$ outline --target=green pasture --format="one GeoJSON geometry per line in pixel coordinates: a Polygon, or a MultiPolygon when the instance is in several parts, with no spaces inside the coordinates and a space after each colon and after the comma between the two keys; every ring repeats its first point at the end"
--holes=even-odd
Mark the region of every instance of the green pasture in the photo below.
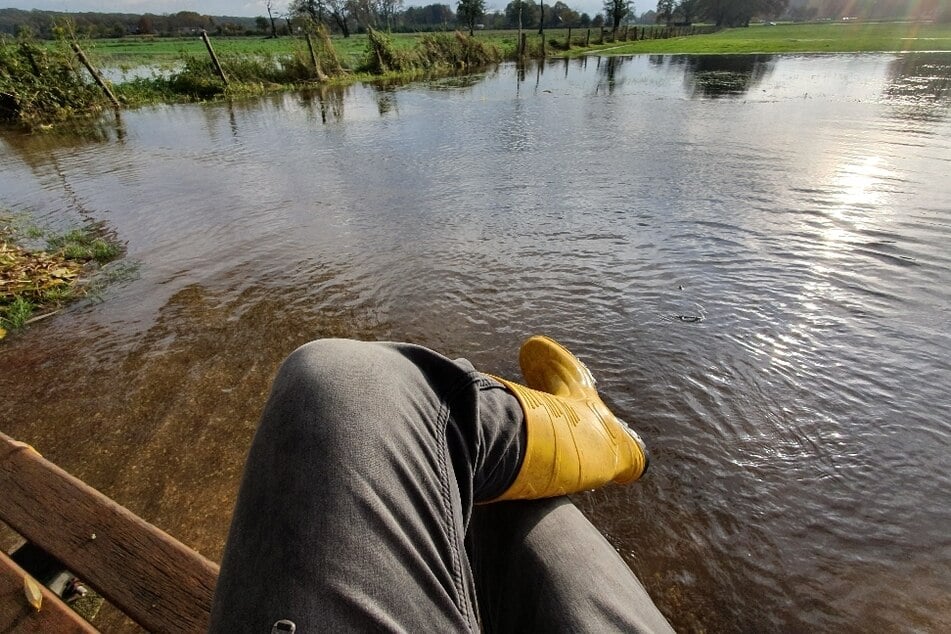
{"type": "Polygon", "coordinates": [[[620,43],[608,49],[611,54],[661,53],[682,54],[780,53],[936,51],[951,51],[951,24],[841,22],[836,23],[757,25],[746,28],[727,29],[713,34],[665,39],[620,43]]]}
{"type": "MultiPolygon", "coordinates": [[[[660,53],[692,54],[914,51],[951,51],[951,24],[833,22],[829,23],[761,25],[723,30],[713,34],[622,42],[613,42],[609,31],[605,44],[599,44],[600,32],[593,28],[588,49],[581,47],[586,34],[586,29],[572,29],[572,55],[582,55],[592,50],[612,54],[660,53]]],[[[96,40],[84,43],[102,64],[148,65],[177,60],[184,54],[206,55],[204,45],[197,36],[189,38],[126,38],[118,40],[96,40]]],[[[295,53],[306,46],[302,38],[220,37],[212,40],[219,54],[252,55],[277,55],[295,53]]],[[[339,56],[352,67],[359,66],[366,53],[367,35],[356,34],[348,38],[334,37],[333,42],[339,56]]],[[[477,32],[475,37],[497,47],[505,58],[514,57],[517,35],[514,30],[477,32]]],[[[563,44],[567,37],[567,29],[546,30],[547,51],[548,55],[561,55],[566,53],[550,43],[563,44]]],[[[391,34],[391,40],[396,49],[411,49],[422,34],[391,34]]],[[[530,47],[537,50],[541,41],[535,30],[526,30],[530,47]]]]}

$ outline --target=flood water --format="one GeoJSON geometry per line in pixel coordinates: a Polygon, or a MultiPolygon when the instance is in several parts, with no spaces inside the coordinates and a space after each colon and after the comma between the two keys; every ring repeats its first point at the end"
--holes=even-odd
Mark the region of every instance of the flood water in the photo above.
{"type": "Polygon", "coordinates": [[[231,104],[174,106],[132,111],[77,135],[0,135],[0,205],[55,228],[101,222],[127,245],[128,254],[100,293],[10,338],[0,348],[0,428],[213,559],[220,558],[241,466],[276,366],[292,348],[316,337],[410,340],[471,361],[483,370],[516,377],[518,343],[533,332],[556,336],[588,363],[608,401],[643,434],[653,452],[652,471],[643,482],[574,496],[638,574],[673,625],[680,631],[949,631],[951,617],[951,55],[915,55],[592,58],[518,69],[510,64],[472,78],[289,94],[231,104]]]}

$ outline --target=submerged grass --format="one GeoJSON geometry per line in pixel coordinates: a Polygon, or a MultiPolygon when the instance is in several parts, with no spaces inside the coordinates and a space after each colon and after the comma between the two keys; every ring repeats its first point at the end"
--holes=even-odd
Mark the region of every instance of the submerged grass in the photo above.
{"type": "Polygon", "coordinates": [[[7,331],[21,328],[34,319],[33,314],[41,310],[49,314],[69,302],[85,295],[91,285],[92,275],[95,269],[121,256],[122,246],[100,227],[77,228],[64,233],[51,233],[32,225],[23,226],[16,217],[0,217],[0,339],[5,338],[7,331]],[[30,243],[38,248],[29,248],[21,243],[30,243]]]}

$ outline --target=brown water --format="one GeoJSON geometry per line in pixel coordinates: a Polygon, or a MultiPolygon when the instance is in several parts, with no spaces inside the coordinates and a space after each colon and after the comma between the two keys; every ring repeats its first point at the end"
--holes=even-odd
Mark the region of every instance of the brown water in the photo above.
{"type": "Polygon", "coordinates": [[[163,107],[129,112],[77,137],[0,135],[0,204],[55,227],[101,221],[127,243],[129,270],[102,293],[16,335],[0,347],[0,430],[36,445],[46,456],[215,560],[221,552],[242,462],[276,364],[298,344],[323,336],[408,340],[469,359],[485,370],[514,376],[518,342],[535,331],[559,337],[589,363],[612,405],[641,431],[653,449],[654,469],[643,483],[576,496],[579,503],[619,549],[675,626],[682,631],[947,631],[951,626],[951,121],[951,55],[592,59],[523,69],[507,66],[473,79],[284,95],[229,105],[163,107]]]}

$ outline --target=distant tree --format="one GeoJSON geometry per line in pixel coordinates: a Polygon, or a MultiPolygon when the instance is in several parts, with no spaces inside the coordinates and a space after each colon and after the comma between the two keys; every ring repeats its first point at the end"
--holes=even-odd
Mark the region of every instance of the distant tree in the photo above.
{"type": "Polygon", "coordinates": [[[274,15],[273,14],[273,0],[266,0],[266,8],[271,28],[271,38],[278,38],[274,15]]]}
{"type": "Polygon", "coordinates": [[[138,33],[143,34],[152,34],[154,30],[153,22],[149,16],[142,16],[138,22],[137,29],[138,33]]]}
{"type": "Polygon", "coordinates": [[[700,2],[700,0],[681,0],[675,9],[675,13],[679,16],[681,22],[688,25],[692,23],[697,18],[700,2]]]}
{"type": "Polygon", "coordinates": [[[476,22],[485,12],[485,0],[459,0],[457,7],[457,14],[460,20],[468,26],[470,37],[474,32],[474,27],[476,22]]]}
{"type": "Polygon", "coordinates": [[[674,12],[675,4],[674,0],[658,0],[656,10],[656,19],[658,23],[663,22],[669,26],[672,21],[674,12]]]}
{"type": "Polygon", "coordinates": [[[604,9],[605,15],[612,28],[612,32],[616,33],[622,20],[630,13],[631,8],[631,4],[630,0],[604,0],[604,9]]]}
{"type": "Polygon", "coordinates": [[[538,18],[538,8],[536,4],[527,0],[512,0],[505,8],[506,24],[520,29],[527,24],[534,24],[538,18]]]}
{"type": "Polygon", "coordinates": [[[605,22],[604,15],[598,14],[592,19],[591,23],[591,27],[596,28],[600,28],[604,26],[605,22]]]}
{"type": "Polygon", "coordinates": [[[402,9],[404,3],[403,0],[374,0],[376,11],[380,20],[385,26],[388,31],[392,29],[396,14],[402,9]]]}
{"type": "Polygon", "coordinates": [[[699,15],[714,22],[718,27],[735,27],[748,26],[753,16],[774,17],[782,13],[788,5],[788,0],[699,0],[697,10],[699,15]]]}
{"type": "Polygon", "coordinates": [[[591,16],[587,13],[581,13],[579,20],[579,25],[584,28],[590,27],[591,23],[591,16]]]}

